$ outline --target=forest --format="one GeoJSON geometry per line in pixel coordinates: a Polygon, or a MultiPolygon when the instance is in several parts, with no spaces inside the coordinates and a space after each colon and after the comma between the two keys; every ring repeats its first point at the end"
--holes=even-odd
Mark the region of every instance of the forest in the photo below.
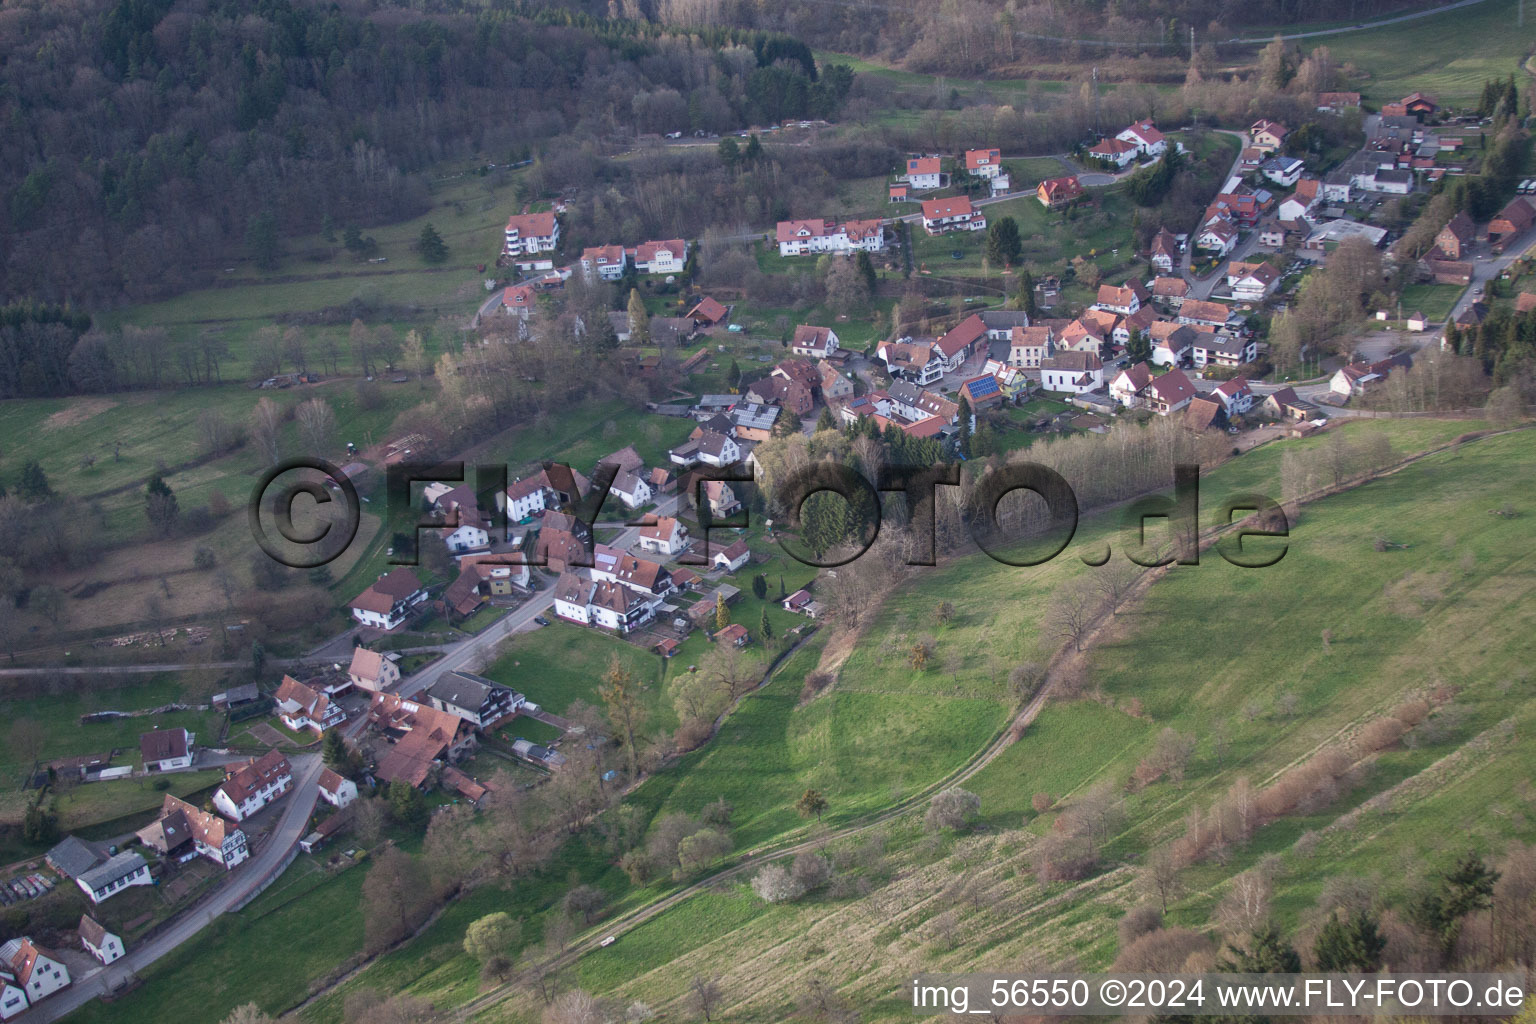
{"type": "Polygon", "coordinates": [[[849,74],[821,77],[806,45],[758,31],[713,29],[685,34],[650,24],[512,4],[441,9],[429,15],[388,4],[324,5],[282,0],[194,3],[154,0],[80,0],[76,3],[8,3],[0,16],[0,243],[0,297],[97,308],[166,297],[208,283],[234,254],[270,253],[288,237],[381,224],[419,215],[429,207],[429,175],[447,161],[519,162],[556,138],[604,140],[685,128],[724,131],[749,123],[832,113],[849,86],[849,74]]]}

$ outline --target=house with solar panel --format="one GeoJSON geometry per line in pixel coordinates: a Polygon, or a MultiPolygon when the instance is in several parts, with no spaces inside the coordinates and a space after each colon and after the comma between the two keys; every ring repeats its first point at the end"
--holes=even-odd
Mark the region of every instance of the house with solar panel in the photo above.
{"type": "Polygon", "coordinates": [[[975,416],[978,411],[1002,404],[1003,396],[1001,385],[994,374],[987,373],[968,380],[960,386],[960,394],[969,404],[972,414],[969,428],[974,431],[975,427],[975,416]]]}

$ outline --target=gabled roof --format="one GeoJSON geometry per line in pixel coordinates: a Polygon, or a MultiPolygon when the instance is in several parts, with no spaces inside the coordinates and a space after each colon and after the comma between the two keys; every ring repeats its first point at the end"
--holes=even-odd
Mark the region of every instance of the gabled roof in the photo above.
{"type": "Polygon", "coordinates": [[[398,567],[378,579],[353,601],[349,607],[381,613],[388,613],[396,603],[402,602],[423,589],[422,585],[408,568],[398,567]]]}
{"type": "Polygon", "coordinates": [[[238,827],[218,814],[207,812],[171,794],[166,794],[163,800],[160,821],[177,815],[184,821],[194,840],[214,848],[222,848],[228,838],[241,831],[238,827]]]}
{"type": "Polygon", "coordinates": [[[655,524],[640,528],[640,537],[650,539],[666,541],[670,542],[679,532],[681,528],[681,524],[675,517],[658,517],[655,524]]]}
{"type": "Polygon", "coordinates": [[[995,166],[1001,162],[1000,151],[994,148],[992,149],[985,149],[967,150],[965,154],[965,165],[968,170],[973,171],[985,166],[995,166]]]}
{"type": "Polygon", "coordinates": [[[1180,308],[1179,316],[1219,323],[1224,323],[1230,318],[1231,312],[1228,307],[1218,302],[1186,299],[1180,308]]]}
{"type": "Polygon", "coordinates": [[[938,174],[941,170],[941,160],[937,157],[921,157],[908,159],[906,163],[908,175],[919,175],[938,174]]]}
{"type": "Polygon", "coordinates": [[[934,219],[958,217],[971,215],[975,212],[969,197],[956,197],[926,200],[921,205],[923,218],[930,220],[934,219]]]}
{"type": "Polygon", "coordinates": [[[1248,380],[1241,377],[1233,377],[1214,388],[1215,392],[1230,398],[1234,398],[1251,391],[1248,380]]]}
{"type": "Polygon", "coordinates": [[[384,658],[382,654],[361,646],[354,648],[352,660],[349,669],[349,674],[354,675],[361,679],[376,681],[381,677],[384,658]]]}
{"type": "Polygon", "coordinates": [[[1164,140],[1163,134],[1157,129],[1152,121],[1144,120],[1131,125],[1122,131],[1121,135],[1130,134],[1137,138],[1144,146],[1151,146],[1164,140]]]}
{"type": "MultiPolygon", "coordinates": [[[[242,767],[228,774],[225,781],[219,788],[238,805],[246,801],[256,792],[272,784],[284,776],[292,776],[291,768],[285,756],[279,750],[271,750],[258,759],[254,759],[242,767]]],[[[285,682],[292,681],[285,676],[285,682]]]]}
{"type": "Polygon", "coordinates": [[[949,358],[973,346],[975,342],[986,334],[987,328],[980,315],[973,314],[938,339],[936,346],[941,353],[949,358]]]}
{"type": "Polygon", "coordinates": [[[1184,413],[1184,425],[1193,431],[1203,431],[1213,426],[1220,426],[1225,419],[1225,410],[1222,402],[1202,396],[1197,396],[1192,398],[1184,413]]]}
{"type": "Polygon", "coordinates": [[[1149,384],[1153,376],[1147,362],[1141,361],[1132,366],[1123,369],[1113,382],[1112,386],[1118,385],[1128,385],[1132,391],[1138,393],[1149,384]]]}
{"type": "Polygon", "coordinates": [[[613,465],[619,467],[619,469],[633,472],[642,469],[644,464],[643,459],[635,449],[633,445],[628,445],[599,459],[598,465],[613,465]]]}
{"type": "Polygon", "coordinates": [[[705,319],[712,323],[717,323],[724,319],[728,313],[727,308],[711,297],[705,296],[685,315],[691,319],[705,319]]]}
{"type": "Polygon", "coordinates": [[[141,758],[145,763],[177,758],[186,757],[190,751],[190,737],[185,727],[174,729],[157,729],[140,735],[141,758]]]}
{"type": "Polygon", "coordinates": [[[1148,387],[1149,393],[1157,400],[1171,406],[1195,395],[1197,391],[1186,375],[1180,369],[1173,369],[1152,381],[1148,387]]]}
{"type": "Polygon", "coordinates": [[[430,698],[456,707],[477,711],[490,701],[497,693],[505,688],[488,679],[463,671],[450,671],[441,675],[426,693],[430,698]]]}
{"type": "Polygon", "coordinates": [[[556,220],[554,212],[544,212],[512,215],[509,219],[506,228],[507,232],[516,232],[522,237],[545,237],[553,235],[556,220]]]}
{"type": "Polygon", "coordinates": [[[1088,152],[1096,156],[1109,157],[1115,157],[1122,154],[1136,151],[1136,146],[1117,137],[1108,137],[1101,140],[1089,148],[1088,152]]]}
{"type": "Polygon", "coordinates": [[[114,935],[105,929],[106,928],[89,915],[82,915],[78,928],[78,932],[82,940],[91,947],[99,949],[103,946],[108,937],[114,935]]]}
{"type": "Polygon", "coordinates": [[[1084,191],[1083,187],[1077,177],[1073,175],[1047,179],[1040,183],[1036,190],[1045,195],[1048,200],[1054,201],[1060,198],[1069,198],[1080,194],[1084,191]]]}
{"type": "Polygon", "coordinates": [[[342,787],[347,781],[343,776],[329,768],[323,769],[318,781],[319,788],[324,791],[333,795],[338,795],[342,787]]]}
{"type": "Polygon", "coordinates": [[[1112,306],[1129,306],[1133,298],[1140,302],[1144,302],[1149,296],[1141,282],[1133,279],[1119,286],[1107,284],[1101,284],[1098,289],[1097,296],[1097,304],[1112,306]]]}
{"type": "Polygon", "coordinates": [[[1072,351],[1065,351],[1043,361],[1042,369],[1077,371],[1090,371],[1102,369],[1102,362],[1098,355],[1090,352],[1072,351]]]}
{"type": "Polygon", "coordinates": [[[826,349],[832,332],[828,327],[801,324],[796,327],[793,335],[792,346],[797,348],[826,349]]]}
{"type": "Polygon", "coordinates": [[[686,242],[681,239],[672,239],[668,240],[656,240],[644,242],[636,246],[635,257],[637,263],[649,263],[655,259],[659,253],[664,251],[675,256],[680,256],[686,252],[686,242]]]}
{"type": "Polygon", "coordinates": [[[1183,297],[1187,295],[1189,290],[1188,282],[1181,277],[1162,276],[1154,279],[1153,284],[1153,295],[1160,297],[1183,297]]]}
{"type": "Polygon", "coordinates": [[[104,889],[147,868],[147,863],[139,853],[132,851],[124,851],[112,857],[105,862],[90,869],[79,876],[79,881],[94,892],[104,889]]]}

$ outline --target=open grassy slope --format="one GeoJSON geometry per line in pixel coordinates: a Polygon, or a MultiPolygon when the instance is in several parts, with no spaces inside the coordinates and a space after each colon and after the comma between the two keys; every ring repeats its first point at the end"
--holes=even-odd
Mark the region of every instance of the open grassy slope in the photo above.
{"type": "MultiPolygon", "coordinates": [[[[582,983],[618,997],[666,1004],[681,997],[693,971],[719,973],[733,1003],[728,1020],[781,1020],[809,974],[823,977],[881,1018],[906,1013],[892,998],[909,970],[1064,963],[1103,967],[1114,955],[1113,920],[1138,898],[1130,866],[1148,845],[1176,835],[1189,808],[1206,806],[1240,775],[1261,784],[1336,737],[1441,683],[1461,688],[1440,736],[1369,759],[1344,797],[1314,812],[1272,824],[1226,865],[1197,867],[1187,877],[1190,894],[1171,910],[1175,921],[1201,926],[1230,877],[1270,851],[1283,855],[1275,907],[1286,926],[1296,927],[1325,879],[1338,874],[1379,875],[1387,897],[1471,843],[1490,853],[1526,828],[1536,747],[1526,738],[1536,703],[1521,651],[1535,619],[1528,433],[1480,440],[1306,509],[1283,562],[1264,570],[1241,570],[1216,562],[1174,571],[1090,658],[1101,699],[1050,705],[1022,740],[967,784],[981,796],[987,831],[971,839],[919,840],[910,822],[889,829],[892,863],[865,900],[815,899],[793,907],[766,908],[740,883],[707,892],[582,960],[582,983]],[[1156,784],[1124,798],[1125,827],[1107,846],[1107,870],[1089,882],[1041,886],[1030,874],[1029,850],[1055,815],[1033,818],[1029,798],[1041,790],[1069,800],[1100,779],[1122,784],[1164,726],[1195,734],[1200,741],[1185,782],[1156,784]],[[1230,736],[1230,748],[1218,762],[1209,742],[1218,723],[1230,736]],[[943,891],[962,876],[978,895],[960,903],[943,891]],[[1523,513],[1513,520],[1487,514],[1508,504],[1523,513]],[[1378,534],[1407,548],[1374,551],[1378,534]],[[954,935],[938,915],[958,906],[954,935]],[[1466,827],[1445,830],[1448,813],[1466,827]]],[[[1015,572],[975,559],[949,582],[922,588],[928,600],[947,592],[960,608],[952,639],[968,653],[996,646],[1010,608],[1031,603],[1033,587],[1015,572]]],[[[861,647],[875,651],[902,619],[898,600],[861,647]]],[[[851,660],[837,688],[867,678],[851,660]]],[[[525,1004],[489,1019],[530,1019],[525,1004]]]]}

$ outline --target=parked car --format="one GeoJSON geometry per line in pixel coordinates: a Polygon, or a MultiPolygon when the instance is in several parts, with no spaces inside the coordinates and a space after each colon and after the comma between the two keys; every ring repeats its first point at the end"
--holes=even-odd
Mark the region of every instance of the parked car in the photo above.
{"type": "Polygon", "coordinates": [[[542,616],[536,616],[533,621],[536,624],[540,626],[549,626],[550,624],[549,620],[542,616]]]}

